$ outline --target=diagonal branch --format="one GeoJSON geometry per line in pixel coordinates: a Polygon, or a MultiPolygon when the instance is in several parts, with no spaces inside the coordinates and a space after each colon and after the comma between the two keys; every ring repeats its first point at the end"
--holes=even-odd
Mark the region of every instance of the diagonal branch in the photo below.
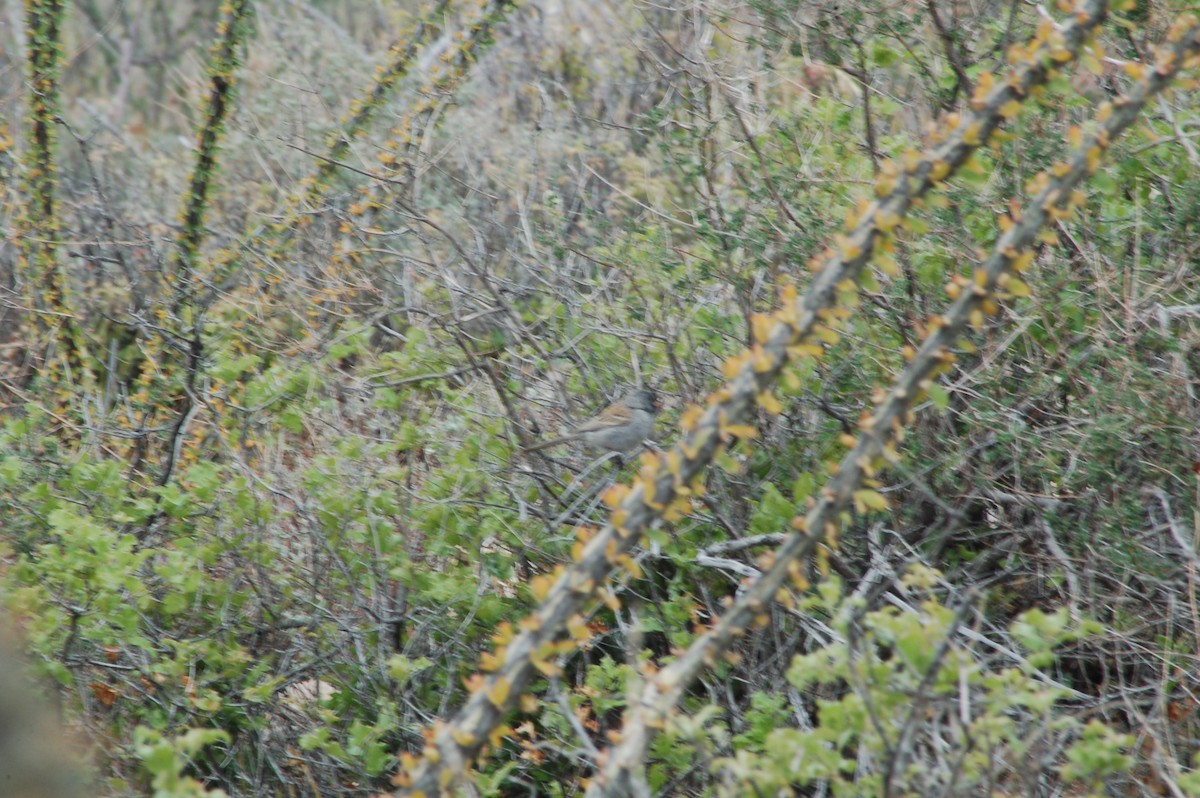
{"type": "Polygon", "coordinates": [[[824,544],[835,545],[839,513],[856,497],[855,493],[885,461],[898,459],[894,448],[914,404],[925,393],[932,380],[950,368],[954,360],[950,349],[970,325],[978,326],[984,313],[995,312],[997,295],[1023,295],[1027,290],[1018,277],[1031,263],[1039,233],[1047,224],[1069,215],[1084,199],[1077,186],[1096,171],[1101,154],[1135,119],[1150,99],[1166,88],[1184,63],[1200,55],[1200,24],[1194,20],[1172,32],[1172,44],[1130,92],[1101,107],[1096,131],[1085,138],[1069,157],[1035,180],[1042,188],[1021,217],[1000,237],[988,259],[976,272],[974,281],[958,288],[959,295],[869,418],[861,424],[862,434],[805,518],[793,522],[799,528],[776,550],[773,564],[742,593],[713,629],[696,639],[680,657],[647,679],[639,702],[626,713],[620,741],[605,759],[599,775],[586,794],[591,797],[628,795],[650,738],[701,671],[747,631],[794,573],[797,564],[824,544]]]}
{"type": "Polygon", "coordinates": [[[480,50],[489,44],[494,28],[516,6],[516,0],[486,0],[472,18],[466,21],[450,49],[440,55],[428,79],[416,92],[418,97],[413,106],[392,128],[390,139],[383,143],[378,157],[387,172],[377,176],[376,182],[365,186],[356,208],[364,218],[359,227],[366,227],[377,212],[386,205],[397,183],[410,187],[418,173],[417,155],[425,142],[425,136],[445,98],[453,93],[469,74],[470,66],[479,59],[480,50]],[[399,174],[400,180],[390,176],[399,174]]]}
{"type": "Polygon", "coordinates": [[[296,229],[302,225],[305,214],[318,206],[350,151],[352,143],[366,131],[389,99],[393,90],[406,75],[428,37],[448,8],[450,0],[440,0],[419,20],[411,33],[391,46],[386,64],[379,67],[366,89],[351,102],[349,114],[328,138],[326,151],[315,169],[286,200],[284,209],[276,221],[261,226],[213,259],[214,273],[209,282],[219,285],[234,275],[241,262],[237,252],[264,247],[272,250],[277,259],[283,259],[286,245],[296,229]]]}
{"type": "MultiPolygon", "coordinates": [[[[252,232],[214,258],[208,285],[212,298],[239,282],[242,263],[251,252],[265,273],[260,282],[246,289],[258,296],[263,289],[279,290],[295,278],[282,267],[290,262],[288,254],[297,230],[310,222],[309,214],[319,211],[335,175],[342,171],[351,139],[362,133],[389,95],[389,91],[407,71],[423,45],[432,60],[430,75],[416,90],[411,105],[391,129],[378,154],[383,174],[367,172],[374,182],[359,188],[360,198],[349,206],[342,230],[351,230],[350,219],[367,235],[373,234],[369,224],[379,210],[389,205],[397,184],[408,191],[416,174],[419,151],[428,130],[433,126],[444,99],[463,83],[480,54],[490,43],[495,28],[517,4],[517,0],[484,0],[452,35],[447,32],[444,45],[426,42],[436,25],[436,20],[449,6],[448,0],[439,0],[438,5],[423,18],[404,47],[394,47],[388,66],[382,69],[363,98],[352,103],[353,112],[341,131],[333,135],[321,163],[289,199],[280,217],[252,232]]],[[[341,238],[318,279],[325,286],[323,302],[329,302],[340,286],[353,286],[361,263],[355,253],[348,253],[341,238]]]]}
{"type": "Polygon", "coordinates": [[[890,233],[914,203],[957,169],[1016,111],[1031,89],[1046,82],[1058,65],[1075,59],[1085,40],[1107,14],[1106,0],[1086,0],[1079,5],[1070,24],[1060,30],[1047,20],[1024,51],[1027,56],[1003,80],[981,87],[974,100],[975,112],[962,119],[947,119],[949,130],[923,158],[912,152],[902,164],[884,164],[875,191],[880,198],[869,204],[816,265],[820,267],[806,295],[799,299],[794,286],[783,290],[783,307],[770,317],[755,317],[755,347],[725,365],[730,381],[710,397],[707,409],[687,412],[682,425],[688,434],[661,458],[646,456],[640,476],[631,487],[614,488],[605,498],[613,510],[609,522],[591,538],[581,537],[574,564],[560,571],[553,585],[542,585],[535,591],[545,595],[540,606],[522,622],[519,633],[500,632],[495,655],[486,655],[483,667],[492,675],[475,678],[474,690],[456,716],[434,727],[421,760],[405,756],[397,782],[405,795],[439,795],[483,750],[486,742],[503,738],[503,718],[538,674],[555,672],[554,658],[575,648],[572,640],[560,642],[567,631],[586,637],[581,613],[598,597],[609,596],[602,586],[616,567],[637,568],[629,554],[653,525],[679,517],[700,489],[705,467],[735,439],[756,434],[746,423],[757,403],[776,412],[782,408],[770,391],[790,359],[821,356],[821,341],[835,340],[840,311],[833,311],[838,295],[852,287],[876,248],[888,246],[890,233]]]}

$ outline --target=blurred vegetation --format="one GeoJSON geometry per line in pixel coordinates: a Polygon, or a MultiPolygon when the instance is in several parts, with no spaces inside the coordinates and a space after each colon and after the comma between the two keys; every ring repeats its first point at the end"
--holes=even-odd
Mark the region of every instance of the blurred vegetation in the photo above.
{"type": "MultiPolygon", "coordinates": [[[[297,1],[215,4],[153,0],[26,1],[26,20],[2,28],[0,89],[0,600],[42,677],[59,689],[65,722],[89,743],[97,795],[370,796],[390,789],[402,755],[422,752],[428,726],[460,706],[495,634],[537,606],[537,580],[572,558],[577,529],[604,523],[604,489],[638,467],[567,445],[529,456],[520,447],[568,428],[636,385],[652,384],[667,401],[657,440],[668,445],[683,411],[723,383],[722,363],[752,342],[752,315],[773,309],[783,280],[798,280],[884,169],[935,130],[1057,10],[1002,0],[755,0],[749,3],[544,0],[519,4],[297,1]],[[56,46],[37,21],[62,22],[56,46]]],[[[650,795],[1199,795],[1197,702],[1200,353],[1200,102],[1186,81],[1143,114],[1088,184],[1087,209],[1056,224],[1026,278],[1033,295],[1004,303],[922,407],[904,442],[905,459],[881,477],[886,506],[848,512],[837,549],[810,566],[813,589],[782,605],[695,685],[648,750],[645,777],[650,795]]],[[[670,660],[720,614],[821,487],[877,387],[889,384],[959,275],[970,279],[1027,183],[1070,149],[1070,131],[1133,81],[1127,65],[1145,60],[1191,3],[1141,0],[1103,24],[1096,49],[1058,77],[898,235],[895,274],[877,273],[825,358],[797,367],[778,416],[759,411],[759,436],[711,471],[691,514],[655,533],[588,624],[589,640],[541,681],[472,776],[476,795],[580,795],[641,677],[670,660]]]]}

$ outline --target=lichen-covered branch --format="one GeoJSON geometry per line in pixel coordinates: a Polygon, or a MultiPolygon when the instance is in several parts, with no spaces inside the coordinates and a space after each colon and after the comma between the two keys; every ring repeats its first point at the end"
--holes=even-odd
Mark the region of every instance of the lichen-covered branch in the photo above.
{"type": "Polygon", "coordinates": [[[65,2],[61,0],[31,0],[26,6],[28,84],[27,135],[24,164],[28,202],[23,217],[25,224],[18,233],[27,278],[41,289],[33,307],[54,311],[62,306],[62,279],[56,261],[58,243],[56,194],[57,182],[57,165],[55,161],[56,121],[59,111],[59,75],[61,67],[61,35],[65,2]]]}
{"type": "MultiPolygon", "coordinates": [[[[361,187],[360,197],[348,208],[349,221],[366,237],[373,235],[372,221],[397,193],[409,194],[420,172],[419,156],[427,134],[438,110],[466,79],[481,50],[488,45],[494,28],[517,5],[513,0],[486,0],[475,15],[458,31],[430,69],[428,77],[417,90],[413,104],[392,128],[377,157],[382,168],[376,174],[376,180],[361,187]]],[[[347,241],[343,239],[330,261],[331,274],[326,275],[333,283],[350,282],[358,260],[347,249],[347,241]]]]}
{"type": "Polygon", "coordinates": [[[238,261],[240,252],[247,249],[265,249],[269,260],[282,260],[294,233],[302,224],[306,213],[319,206],[355,140],[365,133],[388,101],[393,90],[408,73],[417,55],[448,9],[451,0],[440,0],[422,15],[411,32],[391,46],[386,63],[378,67],[370,83],[350,105],[349,112],[337,129],[329,134],[325,150],[311,174],[304,178],[288,199],[278,219],[257,229],[214,259],[218,282],[224,281],[238,261]]]}
{"type": "Polygon", "coordinates": [[[407,759],[398,781],[403,795],[437,795],[481,753],[489,741],[503,738],[503,718],[538,674],[555,672],[555,660],[587,636],[583,613],[597,597],[612,599],[602,585],[616,567],[637,568],[629,554],[652,525],[679,517],[702,488],[703,472],[711,461],[737,438],[753,437],[756,431],[745,422],[757,404],[774,413],[783,409],[771,390],[789,360],[823,355],[823,343],[837,340],[836,328],[850,311],[836,307],[839,295],[853,292],[859,275],[877,249],[884,256],[894,230],[915,201],[962,166],[1034,89],[1047,81],[1057,67],[1072,60],[1107,12],[1107,1],[1088,0],[1080,4],[1070,24],[1060,29],[1047,19],[1005,78],[979,82],[971,115],[947,120],[946,132],[937,138],[924,158],[914,152],[884,166],[876,189],[877,199],[856,212],[832,248],[811,264],[817,271],[806,295],[799,297],[795,287],[784,288],[781,310],[754,318],[755,345],[725,365],[730,382],[710,396],[707,408],[693,408],[682,416],[685,437],[663,456],[645,456],[641,473],[632,486],[612,489],[606,499],[613,512],[605,526],[589,538],[582,530],[573,565],[560,571],[554,581],[536,586],[543,601],[515,633],[505,630],[496,636],[497,651],[481,664],[491,675],[478,677],[467,702],[452,719],[435,727],[421,760],[407,759]]]}
{"type": "MultiPolygon", "coordinates": [[[[429,45],[428,36],[438,28],[437,20],[448,11],[449,0],[441,0],[424,15],[406,42],[393,46],[388,64],[382,67],[361,98],[352,103],[350,116],[338,131],[332,133],[326,152],[319,157],[319,164],[289,199],[280,217],[214,257],[209,282],[216,286],[227,284],[235,275],[245,251],[254,251],[266,268],[288,262],[287,253],[295,231],[306,223],[309,213],[319,206],[335,175],[344,169],[351,142],[365,131],[389,97],[391,91],[407,73],[421,48],[429,45]]],[[[379,182],[362,187],[363,197],[350,206],[350,216],[373,214],[384,202],[395,173],[415,174],[414,153],[442,97],[454,91],[467,75],[470,66],[487,42],[495,25],[516,5],[515,0],[487,0],[453,37],[417,93],[412,105],[388,134],[378,157],[384,171],[379,182]]],[[[349,279],[356,264],[340,250],[332,258],[323,284],[330,286],[354,282],[349,279]]],[[[268,283],[279,283],[288,276],[275,274],[267,278],[268,283]]]]}
{"type": "Polygon", "coordinates": [[[389,97],[391,91],[408,72],[421,47],[425,45],[429,34],[448,10],[450,0],[440,0],[418,21],[414,30],[404,41],[395,43],[390,50],[388,63],[380,69],[364,97],[351,103],[350,116],[345,120],[340,129],[331,135],[326,158],[319,163],[313,174],[306,182],[304,199],[300,204],[301,208],[314,206],[328,187],[331,180],[338,172],[338,164],[349,152],[351,142],[365,131],[389,97]]]}
{"type": "Polygon", "coordinates": [[[208,197],[216,178],[218,152],[234,97],[236,71],[240,64],[240,50],[249,32],[252,7],[249,0],[232,0],[223,6],[217,34],[207,71],[209,88],[203,111],[203,120],[197,136],[196,160],[184,199],[181,229],[177,237],[177,258],[184,284],[189,284],[194,276],[199,249],[204,235],[204,221],[208,206],[208,197]]]}
{"type": "MultiPolygon", "coordinates": [[[[156,311],[153,325],[141,324],[140,361],[132,398],[143,415],[139,422],[144,423],[169,402],[175,405],[155,482],[161,486],[171,481],[189,419],[194,415],[196,385],[205,355],[202,334],[202,309],[197,302],[200,254],[205,235],[211,195],[218,174],[221,143],[236,97],[237,71],[241,62],[241,52],[250,32],[253,10],[251,0],[231,0],[222,6],[215,38],[206,71],[208,88],[201,107],[202,120],[196,135],[195,160],[183,198],[175,249],[167,277],[172,295],[173,320],[162,307],[156,311]],[[168,329],[173,322],[177,329],[168,329]]],[[[136,467],[143,467],[140,455],[135,461],[136,467]]]]}
{"type": "MultiPolygon", "coordinates": [[[[80,335],[66,301],[65,277],[58,258],[60,232],[57,199],[58,177],[56,150],[60,97],[59,80],[61,71],[64,0],[29,0],[25,3],[28,85],[25,145],[22,160],[25,202],[14,229],[18,255],[18,275],[25,286],[32,317],[29,324],[31,349],[63,343],[67,361],[74,369],[79,367],[80,335]]],[[[44,357],[45,372],[42,376],[53,382],[56,378],[53,357],[44,357]]]]}
{"type": "Polygon", "coordinates": [[[931,380],[951,368],[955,358],[950,350],[970,325],[979,326],[983,316],[997,311],[997,296],[1022,296],[1028,292],[1020,276],[1032,263],[1039,234],[1048,224],[1071,213],[1085,199],[1077,187],[1095,171],[1105,150],[1136,118],[1147,102],[1168,85],[1186,61],[1200,55],[1200,25],[1193,19],[1172,31],[1170,45],[1132,90],[1101,107],[1095,128],[1068,157],[1034,180],[1038,192],[1022,213],[1005,221],[1009,226],[972,279],[951,283],[951,294],[958,296],[946,313],[936,319],[932,331],[870,416],[862,422],[858,442],[848,453],[808,514],[794,523],[798,527],[773,554],[773,562],[745,590],[711,630],[697,638],[681,656],[646,679],[640,696],[626,713],[619,743],[603,756],[600,772],[587,792],[587,796],[632,796],[649,740],[703,669],[747,632],[790,579],[804,587],[797,565],[814,553],[820,544],[835,545],[840,513],[855,500],[869,504],[882,499],[875,493],[861,494],[865,480],[873,478],[877,470],[898,458],[894,448],[915,404],[924,396],[931,380]]]}

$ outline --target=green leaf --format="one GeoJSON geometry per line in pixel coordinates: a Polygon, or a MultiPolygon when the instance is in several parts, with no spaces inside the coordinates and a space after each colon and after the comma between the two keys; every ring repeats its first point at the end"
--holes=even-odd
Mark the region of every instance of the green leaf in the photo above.
{"type": "Polygon", "coordinates": [[[406,684],[413,675],[432,666],[434,662],[424,657],[411,658],[398,654],[390,656],[386,663],[389,676],[398,682],[400,686],[406,684]]]}
{"type": "Polygon", "coordinates": [[[935,382],[930,384],[928,391],[929,397],[935,406],[940,410],[946,410],[949,404],[949,394],[946,388],[938,383],[935,382]]]}
{"type": "Polygon", "coordinates": [[[802,472],[794,482],[792,491],[794,503],[796,507],[802,506],[807,499],[812,496],[816,486],[816,481],[812,474],[808,472],[802,472]]]}
{"type": "Polygon", "coordinates": [[[780,532],[787,528],[791,519],[796,513],[795,504],[782,495],[773,484],[767,483],[759,500],[750,521],[750,529],[753,534],[766,534],[780,532]]]}

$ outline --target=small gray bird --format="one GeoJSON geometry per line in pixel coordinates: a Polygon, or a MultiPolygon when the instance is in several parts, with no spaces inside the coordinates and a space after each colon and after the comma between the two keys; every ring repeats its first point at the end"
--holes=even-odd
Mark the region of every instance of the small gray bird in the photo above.
{"type": "Polygon", "coordinates": [[[596,415],[564,435],[529,447],[526,451],[535,452],[571,440],[579,439],[592,448],[621,453],[626,453],[637,447],[653,432],[655,415],[662,407],[654,390],[642,389],[633,392],[613,403],[596,415]]]}

